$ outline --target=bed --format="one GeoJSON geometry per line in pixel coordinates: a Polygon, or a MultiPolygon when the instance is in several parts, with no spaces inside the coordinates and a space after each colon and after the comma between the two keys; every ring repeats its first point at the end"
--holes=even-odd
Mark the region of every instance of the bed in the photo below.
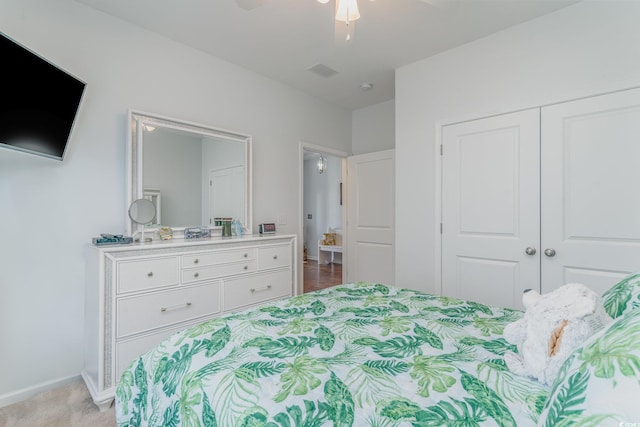
{"type": "Polygon", "coordinates": [[[116,417],[119,426],[253,426],[276,427],[303,426],[492,426],[619,425],[623,422],[640,423],[640,410],[635,408],[640,391],[640,310],[636,310],[640,278],[620,282],[632,292],[620,291],[620,283],[609,292],[608,307],[620,318],[573,355],[563,367],[556,382],[550,387],[509,372],[503,359],[504,352],[518,350],[501,336],[504,326],[520,317],[523,312],[373,283],[344,284],[218,318],[184,330],[133,361],[121,378],[116,391],[116,417]],[[604,368],[594,361],[593,351],[625,338],[624,359],[610,358],[604,368]],[[611,398],[622,409],[614,410],[611,398]],[[632,400],[627,406],[620,399],[632,400]]]}

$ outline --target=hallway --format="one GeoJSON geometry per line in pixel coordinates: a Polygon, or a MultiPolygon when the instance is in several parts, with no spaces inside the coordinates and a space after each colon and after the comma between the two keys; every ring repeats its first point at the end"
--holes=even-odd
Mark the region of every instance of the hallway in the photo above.
{"type": "Polygon", "coordinates": [[[342,265],[333,263],[327,264],[322,264],[318,265],[318,262],[314,260],[308,260],[304,265],[304,293],[326,288],[332,286],[342,283],[342,265]]]}

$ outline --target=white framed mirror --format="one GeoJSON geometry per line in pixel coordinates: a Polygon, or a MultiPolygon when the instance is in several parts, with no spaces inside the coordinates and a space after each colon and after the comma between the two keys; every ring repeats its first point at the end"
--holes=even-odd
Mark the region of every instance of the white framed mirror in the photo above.
{"type": "MultiPolygon", "coordinates": [[[[136,200],[146,198],[154,203],[160,219],[156,225],[171,227],[179,236],[186,227],[205,226],[212,230],[212,235],[221,234],[222,219],[238,219],[247,235],[252,233],[252,211],[251,136],[224,130],[205,125],[133,110],[128,110],[128,130],[127,207],[136,200]]],[[[140,226],[127,215],[127,234],[133,235],[141,231],[140,226]]]]}

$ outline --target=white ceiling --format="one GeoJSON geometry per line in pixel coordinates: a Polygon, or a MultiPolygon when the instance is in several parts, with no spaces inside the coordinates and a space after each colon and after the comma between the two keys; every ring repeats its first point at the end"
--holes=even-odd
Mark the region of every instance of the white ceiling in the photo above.
{"type": "Polygon", "coordinates": [[[394,99],[394,69],[570,5],[580,0],[359,0],[360,19],[355,22],[354,37],[348,44],[345,40],[344,24],[333,20],[335,0],[323,5],[315,0],[75,0],[84,4],[273,79],[350,110],[394,99]],[[311,72],[307,68],[320,63],[339,72],[326,79],[311,72]],[[363,92],[359,86],[365,82],[373,83],[373,90],[363,92]]]}

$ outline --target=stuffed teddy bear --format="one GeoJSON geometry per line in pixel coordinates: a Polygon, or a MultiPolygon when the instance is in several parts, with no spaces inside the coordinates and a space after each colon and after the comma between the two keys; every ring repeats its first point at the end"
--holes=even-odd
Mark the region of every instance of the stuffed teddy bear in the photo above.
{"type": "Polygon", "coordinates": [[[526,310],[522,318],[505,326],[504,336],[507,341],[517,346],[518,353],[506,352],[504,357],[509,370],[516,374],[533,378],[544,384],[551,385],[555,379],[562,364],[577,347],[583,344],[585,340],[612,321],[604,309],[600,296],[582,284],[572,283],[561,286],[552,292],[541,295],[533,290],[525,290],[522,301],[526,310]]]}

